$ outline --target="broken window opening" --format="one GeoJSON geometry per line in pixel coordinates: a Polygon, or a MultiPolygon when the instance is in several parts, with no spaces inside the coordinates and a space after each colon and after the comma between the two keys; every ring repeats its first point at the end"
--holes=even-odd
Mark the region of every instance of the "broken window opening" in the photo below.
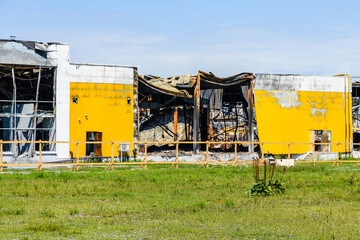
{"type": "MultiPolygon", "coordinates": [[[[86,156],[97,157],[101,157],[102,155],[102,144],[100,143],[86,143],[86,156]]],[[[102,142],[102,132],[86,132],[86,141],[89,142],[102,142]]]]}
{"type": "Polygon", "coordinates": [[[315,151],[320,152],[330,152],[331,150],[331,131],[319,130],[314,130],[314,135],[315,151]],[[325,143],[329,143],[330,144],[325,144],[325,143]]]}
{"type": "MultiPolygon", "coordinates": [[[[55,68],[32,66],[9,66],[0,66],[0,138],[4,141],[33,141],[37,140],[50,141],[55,141],[55,83],[54,79],[55,73],[55,68]],[[48,122],[44,130],[42,124],[46,122],[48,122]],[[46,130],[48,134],[41,132],[46,130]]],[[[12,152],[15,158],[26,157],[34,157],[35,153],[38,149],[38,144],[30,143],[11,143],[9,144],[4,144],[4,151],[12,152]]],[[[55,144],[49,144],[43,147],[43,151],[55,151],[55,144]]]]}
{"type": "Polygon", "coordinates": [[[74,96],[73,99],[73,104],[78,104],[78,96],[74,96]]]}

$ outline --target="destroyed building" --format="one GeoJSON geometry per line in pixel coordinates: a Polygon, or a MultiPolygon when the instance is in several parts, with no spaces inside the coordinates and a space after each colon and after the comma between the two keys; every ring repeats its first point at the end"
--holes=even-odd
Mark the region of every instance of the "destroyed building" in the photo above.
{"type": "MultiPolygon", "coordinates": [[[[243,73],[227,78],[219,78],[210,73],[199,72],[198,76],[185,75],[177,77],[161,78],[147,75],[139,77],[139,92],[144,94],[139,97],[140,139],[151,141],[165,141],[164,143],[155,145],[166,145],[166,141],[185,140],[222,142],[218,144],[210,144],[210,148],[232,148],[231,142],[254,141],[265,142],[261,149],[265,154],[278,155],[290,154],[295,156],[314,151],[312,143],[317,143],[314,150],[318,152],[351,152],[353,140],[351,86],[348,75],[344,75],[328,77],[324,76],[311,76],[288,74],[259,74],[243,73]],[[196,90],[200,91],[199,97],[196,96],[196,90]],[[200,90],[195,87],[198,82],[200,86],[200,90]],[[200,134],[192,130],[200,129],[200,134]],[[197,114],[197,102],[200,106],[197,114]],[[344,143],[337,147],[335,143],[344,143]],[[295,144],[289,148],[288,143],[295,144]]],[[[250,143],[247,149],[240,147],[240,151],[254,152],[254,147],[250,143]]],[[[239,147],[247,145],[241,143],[239,147]]]]}
{"type": "MultiPolygon", "coordinates": [[[[310,143],[330,143],[316,146],[316,151],[329,152],[336,152],[336,143],[348,143],[339,146],[339,152],[348,152],[352,150],[351,146],[353,133],[352,125],[354,120],[354,130],[358,132],[360,96],[357,83],[351,84],[348,75],[330,77],[293,75],[240,73],[233,76],[223,78],[201,71],[196,75],[187,74],[174,77],[165,78],[149,75],[138,75],[137,67],[129,66],[70,63],[69,45],[58,43],[45,43],[28,41],[0,40],[0,136],[2,141],[31,141],[42,140],[42,152],[44,161],[62,161],[76,157],[77,151],[80,158],[89,156],[108,157],[114,152],[110,144],[76,144],[76,142],[128,142],[126,151],[131,151],[140,146],[131,143],[137,141],[148,142],[149,149],[174,149],[174,141],[190,142],[181,146],[185,150],[196,152],[205,148],[204,142],[209,141],[210,151],[234,151],[236,141],[238,151],[247,152],[262,151],[267,154],[287,154],[289,150],[286,143],[299,143],[290,149],[290,154],[302,154],[312,150],[310,143]],[[262,146],[246,142],[267,142],[262,146]],[[358,104],[352,109],[353,102],[358,104]],[[55,143],[47,141],[59,141],[55,143]]],[[[39,143],[13,142],[3,144],[4,156],[5,161],[24,159],[39,159],[39,143]]]]}
{"type": "MultiPolygon", "coordinates": [[[[45,43],[28,41],[0,40],[0,132],[0,136],[3,141],[64,141],[64,143],[42,143],[42,152],[44,161],[59,161],[73,157],[76,151],[76,143],[69,144],[68,141],[133,141],[136,134],[134,126],[134,115],[136,108],[136,99],[134,99],[133,88],[137,73],[137,68],[131,66],[99,65],[71,63],[69,53],[69,45],[58,43],[45,43]]],[[[38,158],[39,144],[29,143],[8,143],[3,145],[5,161],[25,159],[29,160],[38,158]]],[[[106,156],[111,155],[111,146],[98,144],[81,144],[79,148],[79,156],[83,157],[91,154],[106,156]]]]}
{"type": "MultiPolygon", "coordinates": [[[[208,141],[215,142],[254,141],[253,105],[252,92],[252,82],[255,76],[251,73],[243,73],[225,78],[220,78],[211,73],[206,73],[199,70],[198,75],[193,75],[188,74],[176,77],[162,78],[149,75],[139,76],[138,80],[139,88],[139,140],[144,141],[208,141]]],[[[233,147],[233,145],[229,146],[223,143],[211,144],[209,148],[226,148],[233,147]]],[[[193,150],[195,151],[199,150],[199,145],[194,143],[193,150]]],[[[252,153],[253,147],[251,144],[245,148],[252,153]]],[[[167,145],[165,143],[155,145],[167,145]]]]}

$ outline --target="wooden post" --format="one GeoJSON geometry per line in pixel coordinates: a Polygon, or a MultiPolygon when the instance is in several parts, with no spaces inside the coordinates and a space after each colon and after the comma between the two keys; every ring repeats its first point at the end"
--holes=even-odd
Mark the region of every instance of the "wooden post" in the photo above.
{"type": "Polygon", "coordinates": [[[290,143],[288,143],[288,159],[290,159],[290,143]]]}
{"type": "Polygon", "coordinates": [[[176,167],[177,168],[178,168],[179,158],[179,144],[177,141],[176,146],[176,164],[177,162],[176,167]]]}
{"type": "Polygon", "coordinates": [[[112,142],[111,145],[111,170],[114,170],[114,142],[112,142]]]}
{"type": "Polygon", "coordinates": [[[208,157],[209,153],[209,144],[207,140],[206,145],[206,168],[208,168],[209,164],[209,155],[208,157]]]}
{"type": "Polygon", "coordinates": [[[262,148],[261,146],[262,149],[262,152],[261,161],[264,161],[264,143],[261,143],[262,148]]]}
{"type": "Polygon", "coordinates": [[[41,171],[42,169],[42,142],[43,141],[39,140],[39,160],[38,171],[41,171]]]}
{"type": "MultiPolygon", "coordinates": [[[[79,142],[76,142],[76,163],[74,167],[76,167],[76,170],[79,170],[79,165],[78,167],[79,159],[79,142]]],[[[75,168],[74,169],[75,171],[75,168]]]]}
{"type": "Polygon", "coordinates": [[[232,166],[233,162],[235,167],[236,166],[237,160],[237,144],[235,141],[234,146],[234,157],[232,162],[230,162],[230,166],[232,166]]]}
{"type": "Polygon", "coordinates": [[[144,169],[147,169],[147,144],[145,144],[145,165],[144,169]]]}
{"type": "Polygon", "coordinates": [[[315,168],[315,143],[312,143],[313,147],[313,165],[315,168]]]}
{"type": "Polygon", "coordinates": [[[179,150],[179,142],[177,142],[176,145],[175,153],[176,155],[171,167],[169,168],[173,168],[176,163],[176,168],[178,168],[178,164],[179,150]]]}
{"type": "Polygon", "coordinates": [[[193,142],[194,140],[193,147],[193,152],[197,154],[199,151],[199,144],[197,143],[199,140],[199,134],[200,122],[199,124],[200,118],[200,71],[198,71],[198,74],[194,91],[194,103],[193,122],[193,142]]]}
{"type": "Polygon", "coordinates": [[[337,143],[337,168],[339,165],[339,143],[337,143]]]}

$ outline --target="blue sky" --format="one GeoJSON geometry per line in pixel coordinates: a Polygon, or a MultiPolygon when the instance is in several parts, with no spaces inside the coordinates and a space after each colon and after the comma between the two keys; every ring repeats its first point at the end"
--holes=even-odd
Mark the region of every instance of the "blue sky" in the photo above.
{"type": "Polygon", "coordinates": [[[240,72],[291,73],[328,75],[341,73],[360,74],[360,1],[306,1],[258,1],[254,0],[234,1],[179,1],[107,1],[74,1],[42,1],[0,0],[0,38],[7,39],[14,34],[18,40],[31,40],[47,42],[62,42],[70,44],[71,62],[100,63],[139,66],[139,73],[167,76],[189,73],[196,74],[197,70],[210,71],[219,76],[229,76],[240,72]]]}

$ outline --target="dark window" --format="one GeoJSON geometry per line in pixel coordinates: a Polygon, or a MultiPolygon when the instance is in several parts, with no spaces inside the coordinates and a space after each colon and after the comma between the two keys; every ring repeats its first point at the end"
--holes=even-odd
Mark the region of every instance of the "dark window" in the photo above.
{"type": "MultiPolygon", "coordinates": [[[[86,156],[93,156],[97,157],[102,156],[102,144],[100,143],[87,143],[86,146],[86,156]]],[[[102,132],[87,132],[86,135],[86,141],[89,142],[101,142],[102,140],[102,132]]]]}

